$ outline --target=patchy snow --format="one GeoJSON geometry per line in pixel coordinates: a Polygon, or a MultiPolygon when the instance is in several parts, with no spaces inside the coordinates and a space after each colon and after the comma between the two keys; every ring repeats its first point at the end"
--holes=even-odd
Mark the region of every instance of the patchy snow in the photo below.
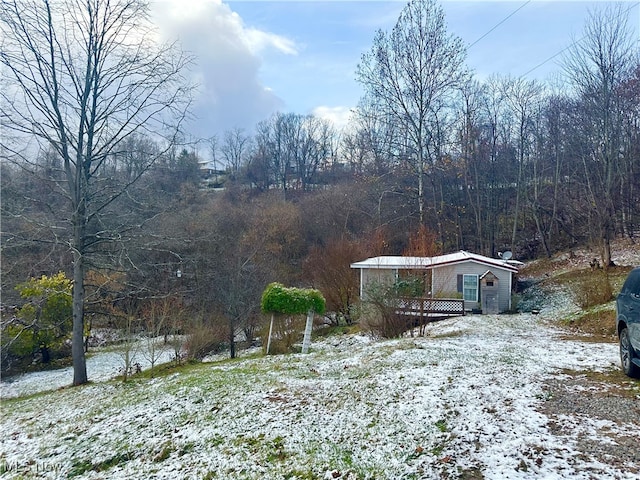
{"type": "MultiPolygon", "coordinates": [[[[596,248],[579,247],[567,252],[561,252],[556,254],[550,259],[542,258],[528,262],[525,268],[525,272],[542,264],[547,275],[555,273],[575,270],[592,268],[591,263],[595,261],[599,264],[601,262],[599,250],[596,248]]],[[[631,267],[640,266],[640,250],[636,240],[626,239],[615,239],[611,245],[611,256],[614,263],[619,266],[631,267]]],[[[519,275],[521,279],[526,276],[526,272],[525,275],[519,275]]]]}
{"type": "Polygon", "coordinates": [[[617,345],[565,339],[545,321],[553,312],[535,314],[466,316],[429,324],[426,336],[380,342],[358,335],[335,336],[313,344],[310,355],[262,356],[254,352],[251,356],[193,366],[164,377],[121,382],[107,381],[3,402],[1,462],[5,478],[160,479],[191,478],[294,479],[436,478],[555,479],[629,478],[629,472],[640,472],[640,464],[617,466],[605,464],[577,449],[578,436],[587,435],[594,441],[611,442],[616,434],[640,436],[638,423],[617,424],[571,416],[562,416],[563,436],[550,432],[549,419],[539,411],[545,400],[544,381],[565,369],[603,371],[618,368],[617,345]]]}
{"type": "MultiPolygon", "coordinates": [[[[70,386],[73,380],[73,367],[27,373],[5,378],[0,381],[0,398],[12,398],[70,386]]],[[[87,374],[91,381],[105,381],[123,373],[125,364],[125,359],[123,351],[117,347],[95,348],[90,350],[86,360],[87,374]]],[[[150,359],[149,340],[145,339],[138,341],[130,347],[130,365],[138,364],[142,370],[150,368],[151,363],[150,359]]],[[[175,357],[173,347],[162,344],[162,337],[151,340],[155,342],[154,364],[158,365],[172,361],[175,357]]]]}

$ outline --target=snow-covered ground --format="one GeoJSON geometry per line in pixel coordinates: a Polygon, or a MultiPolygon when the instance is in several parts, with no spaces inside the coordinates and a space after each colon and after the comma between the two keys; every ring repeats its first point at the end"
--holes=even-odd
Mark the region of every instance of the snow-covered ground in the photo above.
{"type": "Polygon", "coordinates": [[[579,416],[563,418],[564,434],[552,433],[540,408],[545,402],[544,380],[563,377],[567,371],[605,371],[618,368],[617,345],[567,340],[545,322],[548,312],[537,314],[462,316],[429,325],[426,336],[379,342],[357,334],[332,337],[314,343],[310,355],[262,356],[258,354],[193,366],[164,377],[121,382],[109,381],[3,401],[0,469],[4,478],[160,479],[364,479],[457,478],[476,479],[627,479],[640,472],[640,464],[613,466],[577,450],[577,436],[588,434],[593,441],[610,442],[618,434],[640,438],[638,422],[623,424],[590,420],[579,416]]]}
{"type": "MultiPolygon", "coordinates": [[[[71,385],[73,378],[73,371],[72,367],[28,373],[1,379],[0,384],[0,398],[4,399],[28,395],[64,387],[71,385]]],[[[87,374],[90,380],[98,382],[108,380],[123,373],[126,364],[124,351],[115,347],[91,349],[86,361],[87,369],[87,374]]],[[[162,338],[152,340],[156,343],[155,350],[149,349],[149,340],[139,340],[129,348],[129,365],[133,368],[137,363],[143,371],[150,367],[152,357],[156,366],[174,360],[175,353],[172,347],[162,344],[162,338]]]]}

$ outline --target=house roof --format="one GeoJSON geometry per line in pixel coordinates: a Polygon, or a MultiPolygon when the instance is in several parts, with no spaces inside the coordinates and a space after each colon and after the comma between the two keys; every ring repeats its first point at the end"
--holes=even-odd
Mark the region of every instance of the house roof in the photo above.
{"type": "Polygon", "coordinates": [[[375,257],[351,264],[351,268],[362,269],[430,269],[448,265],[466,262],[474,262],[489,266],[506,270],[516,273],[518,270],[517,266],[520,262],[495,259],[461,250],[457,252],[445,255],[430,257],[398,256],[383,256],[375,257]]]}

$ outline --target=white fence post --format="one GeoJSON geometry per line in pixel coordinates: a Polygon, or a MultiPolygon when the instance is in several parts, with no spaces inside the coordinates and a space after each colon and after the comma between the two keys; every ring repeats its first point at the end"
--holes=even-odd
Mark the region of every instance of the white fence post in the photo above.
{"type": "Polygon", "coordinates": [[[304,354],[308,353],[311,339],[312,325],[313,327],[314,310],[310,309],[307,314],[307,317],[302,346],[302,353],[304,354]]]}
{"type": "Polygon", "coordinates": [[[273,325],[274,321],[274,313],[272,313],[271,318],[269,330],[268,339],[266,350],[266,353],[268,356],[269,352],[272,334],[273,325]]]}

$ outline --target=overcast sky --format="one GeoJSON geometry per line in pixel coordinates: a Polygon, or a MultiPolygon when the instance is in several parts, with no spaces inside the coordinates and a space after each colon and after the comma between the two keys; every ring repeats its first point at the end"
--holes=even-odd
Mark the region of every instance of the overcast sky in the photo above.
{"type": "MultiPolygon", "coordinates": [[[[355,70],[362,54],[370,50],[376,30],[391,30],[406,2],[397,0],[357,1],[330,0],[326,1],[292,0],[285,1],[157,0],[153,4],[153,15],[163,36],[179,40],[184,49],[197,56],[191,73],[200,87],[193,111],[196,117],[188,129],[194,137],[206,138],[237,126],[251,130],[255,124],[275,111],[317,114],[343,123],[363,92],[355,80],[355,70]]],[[[463,1],[457,0],[441,0],[450,33],[457,35],[469,46],[467,63],[481,80],[495,74],[546,80],[560,70],[558,62],[562,56],[548,60],[581,37],[589,11],[606,2],[542,0],[463,1]]],[[[637,1],[623,3],[629,9],[629,24],[640,41],[640,8],[637,1]]]]}

